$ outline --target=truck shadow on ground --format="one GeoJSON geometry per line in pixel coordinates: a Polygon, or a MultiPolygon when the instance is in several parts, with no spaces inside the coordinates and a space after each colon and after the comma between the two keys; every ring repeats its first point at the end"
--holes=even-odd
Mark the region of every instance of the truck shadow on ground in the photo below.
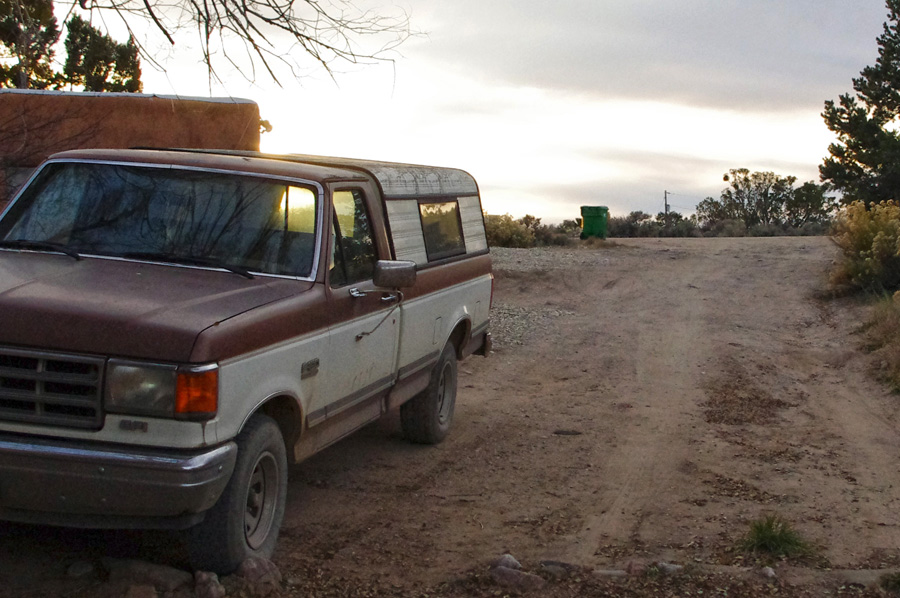
{"type": "MultiPolygon", "coordinates": [[[[66,579],[68,568],[77,563],[100,564],[104,558],[135,559],[186,570],[190,568],[182,531],[150,530],[100,530],[25,524],[0,521],[0,596],[15,595],[19,592],[32,591],[50,579],[66,579]]],[[[293,505],[302,505],[310,492],[310,486],[329,485],[332,480],[367,467],[368,463],[382,455],[422,450],[402,437],[397,420],[388,416],[328,448],[301,464],[291,466],[288,510],[293,505]]]]}

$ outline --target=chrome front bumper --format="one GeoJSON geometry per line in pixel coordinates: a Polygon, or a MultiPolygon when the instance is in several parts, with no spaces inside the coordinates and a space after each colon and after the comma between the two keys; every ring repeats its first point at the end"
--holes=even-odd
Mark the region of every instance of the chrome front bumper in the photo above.
{"type": "Polygon", "coordinates": [[[204,511],[214,505],[230,478],[237,454],[237,446],[233,442],[196,451],[179,451],[96,444],[83,442],[8,435],[0,435],[0,519],[14,521],[83,527],[146,528],[185,527],[202,519],[204,511]]]}

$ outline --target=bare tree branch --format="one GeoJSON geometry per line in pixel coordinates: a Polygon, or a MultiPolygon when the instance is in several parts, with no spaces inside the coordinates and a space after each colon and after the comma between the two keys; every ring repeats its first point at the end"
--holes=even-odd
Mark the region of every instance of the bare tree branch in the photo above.
{"type": "Polygon", "coordinates": [[[163,34],[166,37],[170,44],[174,45],[174,40],[165,27],[161,24],[154,11],[147,0],[144,0],[144,5],[146,9],[149,16],[157,27],[163,34]]]}
{"type": "MultiPolygon", "coordinates": [[[[93,13],[114,14],[124,22],[130,33],[142,28],[137,25],[142,20],[149,30],[158,32],[174,48],[177,31],[189,29],[196,33],[201,57],[212,79],[220,80],[215,71],[223,64],[230,64],[251,81],[255,81],[258,66],[262,68],[269,78],[279,85],[285,69],[293,77],[313,63],[333,77],[340,64],[369,64],[394,61],[393,51],[411,35],[408,15],[403,11],[389,16],[361,9],[350,0],[68,0],[93,13]]],[[[142,57],[154,65],[159,63],[148,51],[146,44],[138,44],[142,57]]]]}

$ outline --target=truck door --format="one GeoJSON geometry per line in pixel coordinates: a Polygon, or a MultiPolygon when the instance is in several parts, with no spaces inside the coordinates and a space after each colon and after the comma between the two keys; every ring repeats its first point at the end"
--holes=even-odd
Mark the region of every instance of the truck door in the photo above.
{"type": "Polygon", "coordinates": [[[319,444],[327,444],[381,415],[381,399],[394,380],[399,337],[399,312],[396,299],[392,295],[376,291],[373,278],[375,264],[378,257],[363,187],[334,190],[328,281],[331,322],[327,355],[321,369],[325,390],[310,410],[310,424],[327,423],[328,432],[322,433],[319,444]]]}

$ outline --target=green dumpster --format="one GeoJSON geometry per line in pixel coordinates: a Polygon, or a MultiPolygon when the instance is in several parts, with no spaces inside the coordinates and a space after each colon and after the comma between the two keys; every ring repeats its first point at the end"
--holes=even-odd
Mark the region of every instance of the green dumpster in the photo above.
{"type": "Polygon", "coordinates": [[[598,237],[605,240],[607,236],[608,207],[604,206],[581,206],[582,224],[582,228],[581,239],[586,239],[589,237],[598,237]]]}

